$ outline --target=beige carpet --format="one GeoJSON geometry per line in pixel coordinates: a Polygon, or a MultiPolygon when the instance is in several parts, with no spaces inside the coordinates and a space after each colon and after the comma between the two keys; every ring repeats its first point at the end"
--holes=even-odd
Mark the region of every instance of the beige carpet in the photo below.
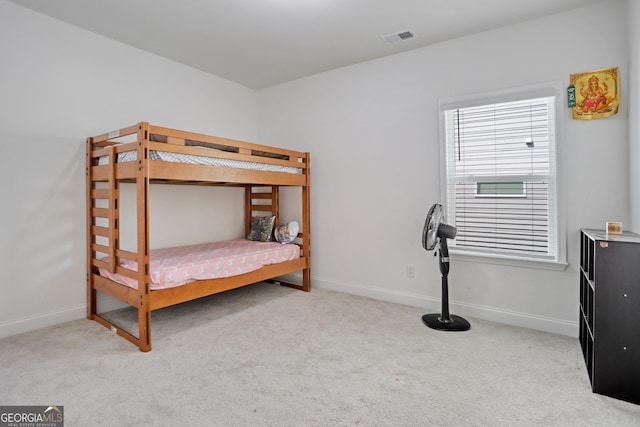
{"type": "MultiPolygon", "coordinates": [[[[93,321],[80,320],[0,340],[0,405],[64,405],[67,426],[386,426],[640,426],[640,406],[591,393],[577,339],[469,319],[473,328],[467,332],[438,332],[423,326],[420,318],[425,310],[317,289],[309,293],[267,284],[259,284],[155,312],[153,316],[153,350],[146,354],[93,321]]],[[[111,314],[126,323],[133,318],[124,310],[111,314]]]]}

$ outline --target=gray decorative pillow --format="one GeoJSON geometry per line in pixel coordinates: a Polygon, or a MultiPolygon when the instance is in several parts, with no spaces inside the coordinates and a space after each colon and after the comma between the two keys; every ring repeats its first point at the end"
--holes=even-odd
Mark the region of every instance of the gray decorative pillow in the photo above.
{"type": "Polygon", "coordinates": [[[275,221],[275,216],[261,216],[253,218],[249,234],[247,236],[248,240],[267,242],[265,241],[271,241],[271,238],[275,221]]]}

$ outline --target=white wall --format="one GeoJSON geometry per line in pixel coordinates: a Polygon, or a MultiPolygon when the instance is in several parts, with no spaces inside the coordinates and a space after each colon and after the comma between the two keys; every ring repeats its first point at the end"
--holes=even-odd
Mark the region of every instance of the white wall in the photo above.
{"type": "MultiPolygon", "coordinates": [[[[85,138],[141,121],[244,140],[256,141],[257,94],[253,90],[101,37],[5,1],[0,0],[0,143],[3,149],[0,164],[0,192],[2,199],[0,232],[0,337],[85,316],[86,299],[85,180],[85,138]]],[[[243,194],[239,189],[205,189],[186,187],[152,188],[151,246],[203,241],[213,234],[216,238],[237,237],[242,234],[243,194]]],[[[124,188],[122,197],[131,199],[130,189],[124,188]]],[[[125,225],[124,235],[134,227],[125,225]]],[[[134,207],[122,206],[125,211],[134,207]]]]}
{"type": "MultiPolygon", "coordinates": [[[[420,234],[427,208],[439,198],[437,99],[553,80],[568,82],[569,73],[620,65],[623,95],[621,112],[613,118],[588,122],[571,121],[567,112],[564,146],[568,213],[568,267],[565,273],[472,263],[454,260],[450,277],[452,312],[573,335],[577,333],[578,228],[603,226],[605,220],[620,220],[640,231],[640,185],[636,170],[640,165],[640,145],[637,120],[628,120],[628,110],[637,115],[639,5],[632,1],[614,1],[329,72],[261,91],[257,102],[255,91],[87,32],[0,0],[0,144],[4,147],[0,171],[0,186],[3,199],[0,247],[0,337],[85,316],[85,227],[84,138],[143,120],[163,125],[281,146],[312,151],[313,285],[426,307],[425,312],[439,310],[439,276],[437,260],[420,247],[420,234]],[[617,29],[602,37],[578,38],[580,23],[605,22],[617,29]],[[416,279],[406,278],[405,265],[416,265],[416,279]],[[629,180],[628,153],[632,174],[629,180]]],[[[241,195],[233,189],[160,188],[152,192],[152,246],[201,241],[207,233],[224,238],[241,231],[241,195]],[[180,233],[163,229],[169,224],[180,233]]]]}
{"type": "Polygon", "coordinates": [[[437,100],[441,98],[560,80],[567,87],[571,73],[619,65],[622,79],[622,107],[614,118],[590,121],[572,121],[567,108],[563,140],[559,141],[564,156],[563,169],[566,177],[568,258],[570,265],[564,272],[511,267],[453,260],[449,280],[453,313],[577,336],[579,251],[578,236],[580,227],[603,227],[607,220],[629,221],[627,79],[628,74],[625,5],[622,1],[607,1],[597,5],[467,37],[294,81],[259,92],[259,138],[262,143],[298,144],[298,149],[311,151],[312,191],[313,285],[424,307],[426,312],[439,311],[440,279],[436,258],[422,249],[420,242],[423,220],[430,205],[440,199],[437,100]],[[416,279],[406,278],[406,265],[416,265],[416,279]],[[595,36],[603,28],[616,28],[602,37],[595,36]]]}
{"type": "Polygon", "coordinates": [[[640,3],[636,0],[626,0],[627,9],[629,49],[629,118],[629,149],[630,177],[631,229],[636,232],[640,232],[640,119],[640,27],[640,3]]]}

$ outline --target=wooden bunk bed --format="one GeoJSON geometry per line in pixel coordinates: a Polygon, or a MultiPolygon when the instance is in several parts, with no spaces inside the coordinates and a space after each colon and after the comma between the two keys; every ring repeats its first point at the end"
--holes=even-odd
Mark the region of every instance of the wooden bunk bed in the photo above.
{"type": "Polygon", "coordinates": [[[282,282],[277,283],[310,292],[310,173],[309,153],[295,151],[161,127],[142,122],[132,126],[87,138],[87,165],[86,169],[87,191],[87,317],[98,322],[138,346],[141,351],[151,351],[151,311],[251,284],[275,278],[302,270],[302,285],[282,282]],[[256,270],[234,276],[194,281],[180,286],[153,290],[150,269],[149,206],[149,188],[150,184],[162,184],[245,187],[245,237],[249,232],[252,219],[257,216],[272,215],[279,219],[279,188],[285,186],[301,187],[302,215],[297,243],[300,248],[299,258],[263,266],[256,270]],[[136,190],[137,249],[133,251],[120,249],[120,183],[134,183],[136,190]],[[138,337],[122,329],[97,313],[97,292],[102,292],[134,307],[138,312],[138,337]],[[135,280],[137,289],[101,275],[100,270],[135,280]],[[136,269],[125,268],[123,260],[136,263],[136,269]]]}

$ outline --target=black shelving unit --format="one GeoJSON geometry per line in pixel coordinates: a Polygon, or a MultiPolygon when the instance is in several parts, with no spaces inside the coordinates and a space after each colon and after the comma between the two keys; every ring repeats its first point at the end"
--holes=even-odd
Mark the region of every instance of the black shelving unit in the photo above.
{"type": "Polygon", "coordinates": [[[581,239],[580,306],[579,338],[593,392],[635,403],[640,403],[640,235],[628,232],[618,235],[608,234],[602,230],[582,229],[580,235],[581,239]]]}

